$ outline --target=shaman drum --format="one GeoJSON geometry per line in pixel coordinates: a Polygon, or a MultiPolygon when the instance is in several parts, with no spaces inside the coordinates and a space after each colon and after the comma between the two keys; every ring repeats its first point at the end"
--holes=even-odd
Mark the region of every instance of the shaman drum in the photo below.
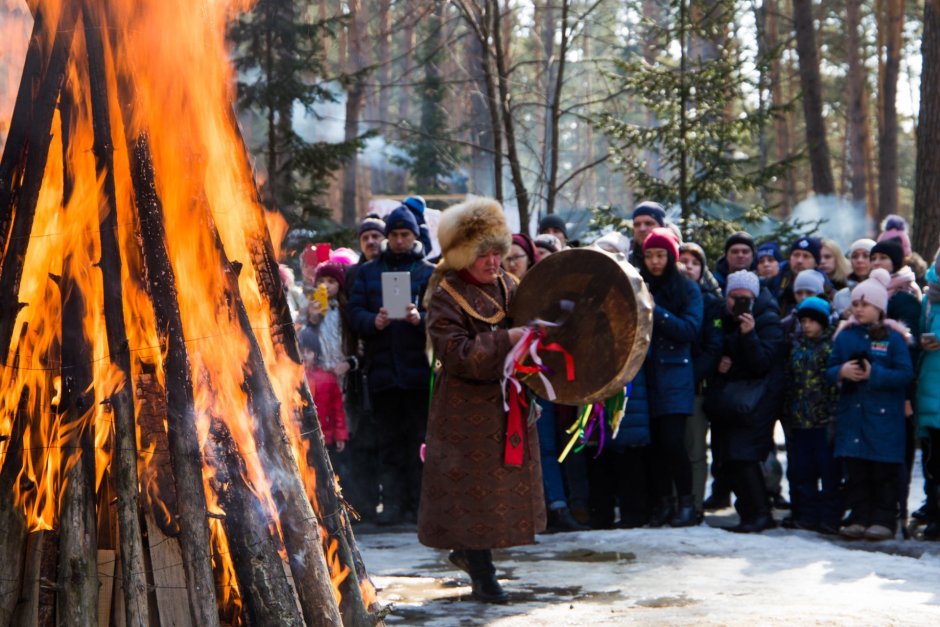
{"type": "MultiPolygon", "coordinates": [[[[614,255],[596,248],[566,249],[547,257],[531,268],[520,283],[510,309],[514,325],[524,325],[537,319],[561,323],[560,327],[547,327],[545,341],[558,343],[573,356],[575,371],[574,381],[567,380],[564,356],[556,351],[540,351],[539,355],[550,370],[547,376],[556,393],[555,403],[581,405],[602,401],[614,395],[636,375],[646,356],[651,336],[653,301],[638,271],[620,254],[614,255]]],[[[541,398],[547,398],[544,385],[539,377],[533,375],[520,379],[541,398]]]]}

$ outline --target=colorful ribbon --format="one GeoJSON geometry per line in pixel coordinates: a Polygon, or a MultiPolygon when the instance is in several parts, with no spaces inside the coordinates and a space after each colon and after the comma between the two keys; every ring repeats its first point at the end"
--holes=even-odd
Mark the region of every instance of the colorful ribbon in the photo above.
{"type": "Polygon", "coordinates": [[[607,439],[607,427],[611,433],[610,438],[616,438],[624,414],[626,405],[632,387],[631,383],[622,391],[604,401],[584,406],[578,417],[565,432],[572,436],[558,458],[559,463],[563,462],[572,450],[576,453],[580,452],[587,446],[595,429],[597,430],[598,448],[594,458],[596,459],[602,452],[607,439]],[[580,444],[575,446],[580,438],[580,444]]]}
{"type": "MultiPolygon", "coordinates": [[[[521,466],[523,459],[525,429],[526,425],[522,418],[524,411],[528,409],[519,375],[538,375],[546,391],[547,400],[553,400],[557,397],[553,387],[546,374],[553,374],[552,370],[544,364],[539,351],[546,350],[561,353],[565,360],[567,381],[574,381],[575,373],[573,356],[558,343],[544,344],[544,331],[539,326],[530,326],[525,329],[523,336],[512,348],[506,358],[501,379],[504,409],[507,413],[507,428],[504,455],[504,464],[512,466],[521,466]],[[531,359],[531,365],[524,362],[531,359]]],[[[545,326],[555,326],[549,323],[541,323],[545,326]]]]}

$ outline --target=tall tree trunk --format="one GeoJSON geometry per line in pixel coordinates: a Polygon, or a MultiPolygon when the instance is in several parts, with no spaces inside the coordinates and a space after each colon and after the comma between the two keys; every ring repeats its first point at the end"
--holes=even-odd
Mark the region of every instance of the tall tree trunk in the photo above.
{"type": "MultiPolygon", "coordinates": [[[[489,87],[490,73],[488,68],[489,62],[489,49],[484,39],[475,34],[467,38],[467,67],[472,82],[469,95],[470,105],[470,140],[474,147],[471,151],[471,174],[472,188],[476,193],[495,196],[501,203],[502,192],[501,182],[495,171],[496,158],[494,153],[497,148],[494,143],[494,129],[491,119],[489,87]]],[[[475,3],[470,3],[468,8],[476,13],[473,18],[478,26],[484,24],[484,17],[480,6],[475,3]]]]}
{"type": "Polygon", "coordinates": [[[920,110],[917,131],[917,147],[913,235],[913,248],[929,259],[935,255],[940,238],[940,7],[929,2],[925,4],[924,27],[921,51],[922,59],[920,110]]]}
{"type": "Polygon", "coordinates": [[[540,19],[538,34],[538,45],[534,46],[540,57],[540,78],[539,91],[544,94],[544,101],[536,114],[542,127],[541,160],[541,168],[538,194],[547,199],[550,193],[549,188],[549,172],[555,159],[555,155],[552,151],[554,125],[551,122],[551,104],[553,100],[555,87],[556,57],[555,45],[556,25],[555,7],[552,1],[548,1],[539,9],[540,19]]]}
{"type": "MultiPolygon", "coordinates": [[[[645,62],[651,66],[655,64],[657,55],[660,49],[659,43],[656,38],[648,33],[644,33],[641,37],[641,43],[645,62]]],[[[662,10],[656,0],[643,0],[642,11],[643,19],[649,23],[659,24],[662,10]]],[[[644,159],[647,164],[647,174],[654,177],[661,178],[661,165],[658,152],[654,150],[646,149],[644,159]]],[[[659,123],[652,112],[646,112],[646,123],[650,128],[659,123]]]]}
{"type": "MultiPolygon", "coordinates": [[[[416,0],[405,0],[401,3],[404,8],[403,22],[401,48],[398,53],[402,61],[400,76],[406,85],[414,81],[412,74],[413,66],[413,60],[417,53],[415,40],[416,0]]],[[[405,86],[399,89],[399,120],[411,120],[411,102],[410,98],[413,88],[405,86]]]]}
{"type": "Polygon", "coordinates": [[[826,127],[823,117],[820,72],[815,39],[815,28],[812,10],[812,0],[793,0],[793,18],[796,35],[796,46],[799,57],[799,66],[806,137],[813,183],[813,190],[820,195],[832,195],[835,191],[826,134],[826,127]]]}
{"type": "Polygon", "coordinates": [[[847,61],[848,65],[847,88],[847,113],[849,156],[848,161],[850,173],[850,196],[854,201],[865,201],[867,212],[871,215],[875,208],[875,203],[873,182],[869,178],[871,167],[868,150],[871,143],[869,128],[868,91],[865,67],[861,59],[861,39],[859,30],[861,21],[861,0],[846,0],[847,61]]]}
{"type": "Polygon", "coordinates": [[[882,97],[880,98],[882,109],[880,117],[879,138],[879,203],[878,208],[879,218],[898,211],[898,125],[896,100],[903,32],[904,0],[886,0],[886,19],[879,21],[879,25],[886,29],[884,38],[885,52],[883,79],[881,86],[882,97]]]}
{"type": "MultiPolygon", "coordinates": [[[[348,24],[348,44],[346,73],[358,73],[365,65],[363,49],[363,37],[366,32],[363,10],[360,0],[348,0],[347,5],[351,15],[348,24]]],[[[358,154],[354,153],[344,165],[341,219],[344,226],[353,227],[357,222],[358,216],[357,203],[358,197],[357,190],[358,154]]],[[[344,139],[347,143],[359,136],[359,123],[364,99],[365,87],[363,79],[358,76],[348,90],[345,114],[344,139]]]]}
{"type": "MultiPolygon", "coordinates": [[[[776,161],[782,161],[790,156],[790,115],[788,111],[783,110],[786,101],[784,95],[784,79],[789,84],[789,73],[785,79],[782,69],[781,54],[773,55],[770,62],[769,77],[771,105],[781,111],[774,119],[775,157],[776,161]]],[[[766,21],[765,26],[766,44],[768,50],[774,50],[779,44],[779,33],[778,18],[779,6],[776,0],[764,0],[766,21]]],[[[789,168],[784,176],[780,200],[781,213],[788,216],[796,202],[795,187],[793,169],[789,168]]]]}
{"type": "Polygon", "coordinates": [[[516,142],[514,120],[512,116],[511,99],[509,80],[508,41],[503,39],[504,32],[502,15],[498,0],[487,0],[491,5],[493,23],[491,32],[494,43],[494,54],[497,71],[497,83],[499,96],[501,116],[506,138],[506,143],[512,183],[516,194],[520,224],[520,230],[524,232],[528,231],[529,219],[529,195],[522,176],[522,169],[516,142]]]}
{"type": "Polygon", "coordinates": [[[570,5],[570,0],[562,0],[560,23],[560,43],[555,66],[548,112],[547,126],[551,126],[551,157],[548,170],[548,180],[546,202],[546,214],[553,214],[555,210],[558,180],[559,142],[559,129],[561,114],[561,96],[565,75],[567,53],[570,43],[569,15],[570,5]]]}

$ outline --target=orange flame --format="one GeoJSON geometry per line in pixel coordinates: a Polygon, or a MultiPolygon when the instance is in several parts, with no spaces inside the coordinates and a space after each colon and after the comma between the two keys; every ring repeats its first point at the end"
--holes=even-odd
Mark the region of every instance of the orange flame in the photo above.
{"type": "MultiPolygon", "coordinates": [[[[147,375],[157,390],[165,387],[163,347],[145,281],[126,138],[145,131],[151,139],[152,164],[164,213],[167,250],[176,279],[179,309],[191,363],[199,444],[206,444],[211,416],[224,420],[245,463],[245,477],[269,518],[279,521],[270,486],[277,481],[263,465],[255,437],[256,419],[244,383],[250,345],[228,300],[216,232],[228,259],[243,262],[237,285],[273,385],[304,482],[318,516],[322,513],[315,495],[316,475],[306,462],[309,444],[300,431],[302,367],[290,360],[268,331],[272,315],[252,264],[250,245],[271,235],[278,244],[286,232],[286,222],[257,203],[254,178],[231,114],[234,78],[225,39],[226,26],[234,14],[249,7],[250,0],[99,0],[95,5],[105,48],[107,93],[112,136],[118,247],[121,254],[125,325],[132,366],[129,382],[114,363],[106,338],[99,228],[110,209],[96,160],[87,56],[82,28],[77,26],[61,105],[71,104],[67,129],[57,112],[51,129],[52,139],[17,297],[26,306],[17,314],[9,358],[0,370],[0,433],[9,433],[14,423],[23,425],[23,460],[13,495],[31,530],[55,528],[65,471],[79,453],[74,443],[78,432],[87,427],[94,435],[96,485],[100,486],[109,467],[113,424],[108,400],[121,386],[132,385],[136,413],[159,411],[137,383],[147,375]],[[94,383],[83,393],[94,401],[82,415],[64,420],[60,405],[64,377],[61,350],[64,335],[80,333],[89,350],[84,357],[94,383]],[[63,296],[76,289],[85,304],[80,328],[63,329],[63,296]],[[65,285],[49,277],[69,277],[65,285]]],[[[7,67],[21,67],[31,19],[13,0],[0,1],[0,139],[2,141],[18,85],[7,67]]],[[[147,505],[169,520],[174,514],[158,488],[160,447],[141,432],[138,424],[140,481],[147,505]]],[[[217,571],[227,607],[240,607],[227,541],[217,520],[211,526],[217,571]]],[[[46,26],[40,44],[47,57],[52,45],[63,0],[39,0],[46,26]]],[[[339,561],[337,539],[322,538],[338,602],[340,586],[351,570],[339,561]]],[[[207,467],[203,476],[210,509],[217,510],[207,467]]],[[[2,444],[0,454],[5,458],[9,445],[2,444]]]]}

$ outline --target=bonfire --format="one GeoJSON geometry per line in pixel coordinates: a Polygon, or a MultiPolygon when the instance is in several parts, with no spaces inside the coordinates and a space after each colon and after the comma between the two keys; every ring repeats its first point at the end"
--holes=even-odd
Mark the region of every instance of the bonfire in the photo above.
{"type": "Polygon", "coordinates": [[[224,35],[227,22],[244,6],[222,0],[39,0],[28,3],[34,21],[0,165],[0,488],[0,564],[0,627],[10,624],[141,625],[363,625],[375,623],[375,593],[357,551],[347,511],[325,450],[278,272],[269,214],[260,203],[250,164],[232,109],[233,79],[224,35]]]}

